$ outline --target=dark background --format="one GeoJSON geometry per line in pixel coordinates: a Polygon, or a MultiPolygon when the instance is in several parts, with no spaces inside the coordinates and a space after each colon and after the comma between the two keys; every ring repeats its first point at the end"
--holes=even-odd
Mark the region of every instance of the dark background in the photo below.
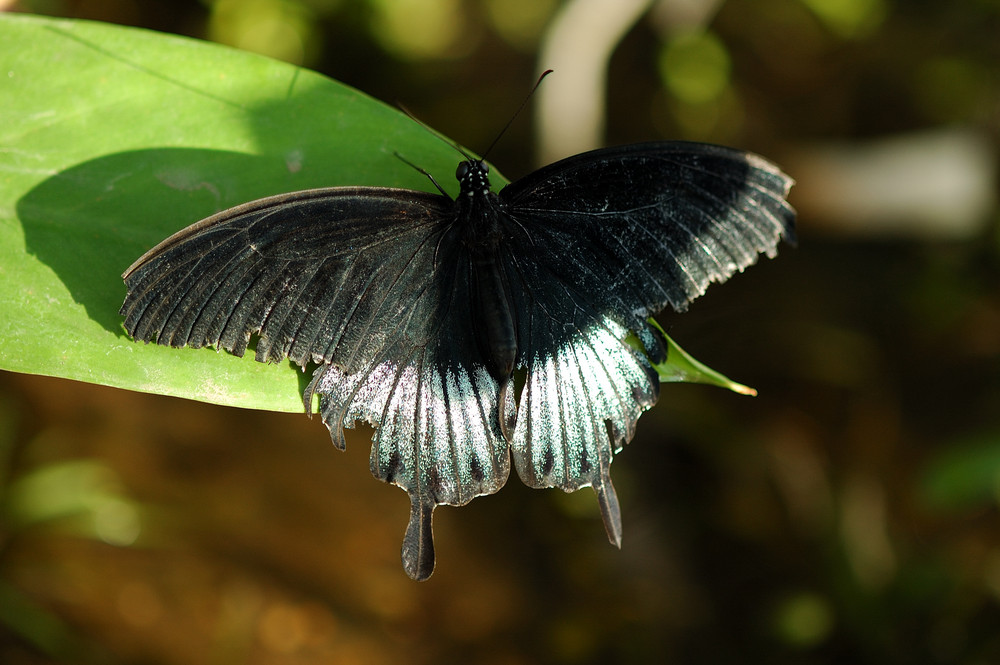
{"type": "MultiPolygon", "coordinates": [[[[321,423],[298,415],[251,412],[32,376],[0,374],[0,660],[4,663],[650,663],[1000,663],[1000,238],[996,200],[996,149],[1000,119],[1000,4],[994,0],[732,0],[720,2],[665,0],[651,5],[615,46],[607,63],[605,144],[668,138],[707,140],[753,149],[779,162],[800,182],[790,198],[800,211],[799,243],[703,296],[686,315],[661,317],[670,334],[694,356],[761,392],[755,400],[704,386],[667,385],[612,470],[625,514],[623,551],[608,546],[592,492],[530,491],[514,477],[500,493],[436,513],[438,568],[429,583],[410,582],[397,556],[409,505],[404,494],[369,477],[367,430],[350,437],[346,455],[332,449],[321,423]],[[691,20],[676,14],[683,5],[707,10],[691,20]]],[[[485,150],[546,65],[538,56],[566,6],[554,0],[220,0],[152,2],[107,0],[0,3],[6,9],[103,20],[226,42],[314,68],[388,102],[400,102],[424,121],[471,148],[485,150]]],[[[490,158],[511,179],[535,168],[537,111],[520,116],[490,158]]]]}

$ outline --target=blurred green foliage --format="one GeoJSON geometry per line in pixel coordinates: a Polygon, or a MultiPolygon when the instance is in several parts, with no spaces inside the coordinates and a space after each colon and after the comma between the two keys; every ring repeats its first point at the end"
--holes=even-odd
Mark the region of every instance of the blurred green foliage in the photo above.
{"type": "MultiPolygon", "coordinates": [[[[0,523],[0,662],[220,663],[411,662],[950,663],[972,665],[1000,662],[1000,455],[1000,226],[994,209],[980,234],[944,241],[915,237],[873,241],[815,227],[805,213],[798,247],[711,291],[684,316],[664,318],[665,329],[695,355],[758,388],[753,401],[694,386],[664,386],[660,404],[642,419],[636,439],[614,464],[626,525],[622,552],[608,548],[590,496],[531,492],[512,482],[500,494],[439,515],[439,570],[427,585],[413,585],[399,572],[397,549],[406,497],[369,479],[364,434],[351,440],[346,456],[327,449],[323,427],[300,417],[232,410],[28,376],[0,376],[0,433],[4,505],[56,481],[68,511],[19,510],[36,519],[0,523]],[[104,500],[131,506],[140,529],[134,542],[101,538],[93,520],[104,500]]],[[[994,147],[998,136],[1000,4],[986,0],[727,0],[685,34],[659,4],[626,36],[609,63],[608,142],[690,137],[739,144],[779,159],[815,142],[844,144],[946,125],[973,127],[994,147]]],[[[562,5],[556,2],[257,1],[250,3],[63,0],[15,3],[17,9],[131,24],[222,41],[308,65],[388,102],[399,100],[427,122],[470,146],[487,146],[533,80],[536,52],[562,5]]],[[[491,156],[512,177],[531,168],[530,122],[521,119],[491,156]]]]}

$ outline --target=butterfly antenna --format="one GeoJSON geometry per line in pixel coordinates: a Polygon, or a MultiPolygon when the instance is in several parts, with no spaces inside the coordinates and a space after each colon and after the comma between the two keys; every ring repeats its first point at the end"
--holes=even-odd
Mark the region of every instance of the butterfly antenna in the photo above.
{"type": "Polygon", "coordinates": [[[442,188],[433,176],[433,175],[421,167],[415,164],[404,157],[398,152],[394,152],[394,155],[403,162],[417,171],[429,179],[442,195],[449,196],[446,191],[442,188]]]}
{"type": "Polygon", "coordinates": [[[534,85],[510,119],[484,153],[480,161],[485,161],[486,157],[510,127],[521,112],[525,107],[530,99],[541,83],[544,78],[553,72],[551,68],[541,74],[534,85]]]}
{"type": "MultiPolygon", "coordinates": [[[[467,160],[474,161],[475,158],[462,149],[458,144],[447,139],[434,130],[428,125],[417,117],[404,106],[397,102],[397,105],[404,114],[431,134],[457,151],[467,160]]],[[[414,165],[404,159],[403,161],[412,166],[414,165]]],[[[429,175],[421,169],[416,168],[426,175],[429,175]]]]}
{"type": "MultiPolygon", "coordinates": [[[[554,72],[549,68],[541,74],[523,101],[504,127],[498,134],[479,160],[468,153],[459,145],[444,137],[435,131],[428,125],[407,109],[404,105],[397,103],[398,108],[412,120],[434,136],[460,153],[466,160],[484,162],[488,154],[507,131],[524,108],[545,77],[554,72]]],[[[442,194],[447,195],[445,191],[429,172],[406,159],[397,152],[393,152],[396,157],[428,178],[442,194]]]]}

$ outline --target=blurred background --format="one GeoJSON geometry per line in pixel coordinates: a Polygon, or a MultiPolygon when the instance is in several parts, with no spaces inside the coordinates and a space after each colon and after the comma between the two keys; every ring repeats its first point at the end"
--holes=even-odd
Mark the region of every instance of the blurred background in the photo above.
{"type": "Polygon", "coordinates": [[[405,494],[369,477],[367,430],[355,432],[344,455],[332,450],[322,423],[297,415],[245,411],[26,375],[0,373],[0,663],[605,663],[998,663],[1000,654],[1000,222],[997,205],[997,143],[1000,133],[1000,8],[998,0],[536,0],[0,0],[0,9],[100,20],[209,39],[313,68],[412,113],[473,150],[486,150],[544,67],[556,70],[490,156],[510,179],[553,159],[596,146],[655,139],[705,140],[755,150],[778,162],[799,182],[790,199],[800,211],[799,242],[696,301],[688,314],[660,318],[670,334],[699,360],[760,391],[753,399],[702,386],[668,384],[613,469],[626,525],[622,552],[608,545],[593,493],[532,492],[513,477],[499,494],[436,512],[438,569],[428,583],[411,583],[399,565],[399,547],[409,508],[405,494]]]}

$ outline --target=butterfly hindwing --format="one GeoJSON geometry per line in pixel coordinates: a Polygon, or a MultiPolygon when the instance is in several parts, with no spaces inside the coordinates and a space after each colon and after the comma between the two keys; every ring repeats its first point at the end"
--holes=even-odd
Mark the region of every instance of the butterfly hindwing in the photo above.
{"type": "Polygon", "coordinates": [[[402,552],[405,571],[414,579],[425,579],[433,571],[434,559],[430,515],[437,505],[463,505],[477,496],[496,492],[506,482],[510,466],[508,446],[499,428],[499,385],[484,363],[473,360],[479,357],[473,319],[469,316],[470,288],[468,255],[461,243],[442,241],[436,256],[424,256],[423,267],[430,270],[435,259],[439,264],[434,282],[412,305],[398,332],[404,339],[426,334],[428,342],[420,346],[393,344],[361,370],[349,374],[336,365],[321,366],[306,394],[308,399],[313,391],[320,394],[320,413],[332,434],[358,420],[375,424],[370,464],[373,476],[403,488],[411,498],[411,512],[402,552]]]}
{"type": "Polygon", "coordinates": [[[656,403],[659,381],[647,358],[625,342],[629,329],[591,306],[588,293],[539,256],[529,244],[511,252],[504,265],[514,305],[519,344],[518,363],[525,373],[511,449],[517,474],[526,485],[537,488],[556,487],[568,492],[590,486],[596,491],[610,541],[620,546],[621,522],[615,492],[609,476],[612,458],[632,437],[639,415],[656,403]]]}

